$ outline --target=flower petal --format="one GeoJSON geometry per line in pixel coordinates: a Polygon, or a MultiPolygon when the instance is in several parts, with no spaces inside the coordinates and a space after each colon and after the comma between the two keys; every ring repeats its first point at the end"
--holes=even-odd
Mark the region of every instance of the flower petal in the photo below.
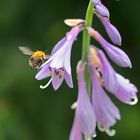
{"type": "Polygon", "coordinates": [[[105,50],[106,52],[109,56],[113,62],[122,67],[130,67],[131,69],[132,65],[131,62],[129,58],[125,52],[119,48],[116,47],[107,42],[99,33],[92,28],[90,27],[88,27],[88,33],[98,41],[105,50]]]}
{"type": "Polygon", "coordinates": [[[129,80],[124,78],[124,77],[119,74],[116,73],[116,88],[114,89],[115,91],[114,90],[114,95],[121,101],[124,103],[132,105],[135,105],[138,101],[136,94],[138,91],[135,85],[129,82],[129,80]]]}
{"type": "Polygon", "coordinates": [[[61,78],[57,76],[54,76],[52,80],[52,83],[54,90],[57,90],[61,85],[64,79],[63,75],[61,78]]]}
{"type": "Polygon", "coordinates": [[[65,37],[59,41],[54,47],[52,50],[51,55],[52,55],[56,52],[64,45],[66,41],[66,37],[65,37]]]}
{"type": "Polygon", "coordinates": [[[120,120],[120,114],[118,109],[113,103],[104,91],[100,85],[99,81],[94,70],[93,70],[92,66],[90,66],[90,70],[92,74],[92,101],[96,116],[96,118],[98,122],[103,128],[107,128],[108,129],[115,124],[117,120],[120,120]]]}
{"type": "Polygon", "coordinates": [[[67,84],[70,88],[73,88],[73,83],[71,74],[69,74],[66,72],[65,71],[64,76],[65,80],[67,84]]]}
{"type": "Polygon", "coordinates": [[[102,22],[109,37],[113,43],[117,45],[121,45],[122,39],[120,34],[116,27],[111,24],[108,18],[104,17],[98,16],[101,21],[102,22]]]}
{"type": "Polygon", "coordinates": [[[96,4],[95,7],[95,11],[98,15],[109,18],[110,16],[109,9],[108,11],[107,7],[102,4],[96,4]]]}
{"type": "Polygon", "coordinates": [[[64,55],[66,52],[68,46],[68,42],[64,42],[66,43],[55,53],[57,54],[54,54],[53,59],[50,64],[50,67],[58,69],[63,67],[65,65],[63,63],[64,55]]]}
{"type": "Polygon", "coordinates": [[[112,45],[107,43],[108,44],[102,44],[105,46],[103,46],[105,50],[113,62],[117,64],[119,66],[124,67],[128,67],[132,68],[132,66],[131,62],[129,58],[124,51],[123,51],[119,48],[116,47],[112,45]]]}
{"type": "Polygon", "coordinates": [[[91,104],[90,100],[88,96],[84,79],[83,67],[83,63],[80,61],[78,64],[77,68],[78,82],[78,105],[76,110],[77,118],[79,123],[80,129],[83,134],[87,136],[93,136],[95,132],[96,120],[92,105],[91,104]]]}
{"type": "Polygon", "coordinates": [[[66,59],[63,60],[64,66],[64,67],[69,75],[70,73],[71,75],[71,59],[70,61],[71,57],[71,47],[68,47],[66,51],[68,53],[65,53],[63,57],[66,59]]]}
{"type": "Polygon", "coordinates": [[[50,76],[49,64],[47,64],[42,68],[41,69],[38,73],[37,73],[35,77],[37,80],[41,80],[50,76]]]}
{"type": "Polygon", "coordinates": [[[98,49],[98,54],[100,58],[102,65],[102,75],[105,87],[109,92],[114,92],[114,89],[116,85],[115,71],[114,70],[107,59],[104,53],[102,53],[104,52],[98,49]]]}
{"type": "Polygon", "coordinates": [[[75,113],[75,116],[72,128],[70,134],[69,140],[82,140],[82,134],[80,130],[78,119],[77,118],[75,113]]]}
{"type": "Polygon", "coordinates": [[[95,4],[93,5],[100,4],[101,4],[101,0],[93,0],[91,1],[95,4]]]}
{"type": "Polygon", "coordinates": [[[103,53],[102,51],[98,51],[98,53],[100,57],[103,67],[103,78],[105,86],[105,88],[115,96],[121,101],[124,103],[132,105],[136,104],[138,100],[137,99],[137,95],[136,97],[137,90],[136,86],[129,82],[129,80],[124,78],[124,77],[114,71],[114,70],[103,53]]]}

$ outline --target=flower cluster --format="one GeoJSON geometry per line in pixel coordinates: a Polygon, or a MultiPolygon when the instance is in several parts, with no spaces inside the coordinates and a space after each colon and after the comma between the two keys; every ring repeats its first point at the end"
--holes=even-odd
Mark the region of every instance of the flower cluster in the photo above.
{"type": "Polygon", "coordinates": [[[92,37],[102,46],[103,50],[100,49],[92,45],[86,46],[88,49],[87,58],[79,61],[77,65],[78,94],[77,100],[72,106],[73,109],[75,109],[75,115],[72,129],[70,135],[70,140],[82,140],[83,136],[87,139],[96,136],[96,125],[100,131],[105,132],[110,136],[112,136],[116,133],[114,129],[111,130],[111,127],[115,125],[117,121],[121,119],[121,116],[118,108],[111,100],[107,93],[108,92],[115,96],[117,99],[126,104],[133,105],[137,103],[138,101],[136,93],[137,93],[137,89],[135,85],[121,75],[117,73],[111,65],[106,56],[104,51],[114,63],[121,67],[126,67],[133,68],[130,60],[126,53],[115,45],[120,46],[122,41],[121,36],[119,32],[115,26],[111,24],[110,19],[110,14],[108,9],[102,4],[101,0],[91,0],[94,6],[94,14],[99,18],[105,29],[109,37],[112,42],[112,44],[105,40],[103,36],[97,31],[91,27],[87,26],[85,21],[80,19],[71,19],[65,20],[65,23],[73,28],[66,34],[66,36],[56,44],[52,50],[50,57],[46,62],[42,64],[39,71],[36,76],[36,79],[41,80],[45,78],[51,77],[48,83],[44,86],[39,86],[43,89],[47,87],[52,83],[54,90],[57,90],[61,85],[64,79],[69,87],[73,89],[73,84],[71,72],[71,65],[70,63],[72,46],[78,35],[83,29],[87,30],[88,35],[92,37]],[[90,77],[88,82],[90,82],[91,86],[90,90],[87,90],[87,84],[85,78],[85,71],[88,70],[90,77]]]}
{"type": "Polygon", "coordinates": [[[115,72],[115,71],[110,64],[105,55],[103,51],[93,46],[91,46],[89,51],[88,58],[89,63],[88,64],[88,68],[91,76],[91,80],[92,86],[90,96],[91,94],[91,101],[88,95],[89,94],[86,88],[86,84],[85,82],[84,75],[85,63],[81,61],[80,60],[77,66],[78,91],[78,98],[76,103],[74,107],[73,106],[71,107],[76,109],[74,123],[73,121],[73,125],[70,136],[70,140],[78,140],[82,140],[80,135],[84,134],[87,137],[92,137],[96,136],[96,132],[95,128],[97,124],[99,130],[103,132],[105,132],[110,136],[111,136],[115,135],[115,131],[113,128],[111,131],[111,127],[116,124],[117,120],[121,119],[120,113],[118,107],[112,102],[110,98],[107,94],[106,91],[110,92],[112,94],[118,99],[122,102],[130,105],[134,105],[138,102],[136,94],[137,92],[137,88],[131,83],[121,75],[115,72]],[[79,137],[79,139],[76,139],[76,137],[79,137]]]}
{"type": "MultiPolygon", "coordinates": [[[[105,132],[110,136],[115,135],[115,130],[110,128],[115,125],[117,121],[121,119],[121,116],[118,107],[113,103],[109,97],[106,92],[113,94],[117,99],[126,104],[135,105],[138,101],[136,93],[137,93],[137,89],[135,85],[131,83],[128,79],[126,79],[121,75],[116,72],[111,65],[105,55],[103,51],[96,47],[92,45],[89,47],[88,60],[87,64],[90,75],[91,85],[91,92],[87,91],[86,85],[86,81],[84,77],[85,66],[85,62],[82,60],[78,62],[77,69],[78,91],[78,97],[76,103],[71,107],[75,109],[75,116],[72,129],[70,135],[70,140],[82,140],[82,135],[88,138],[86,139],[96,136],[96,124],[100,131],[105,132]]],[[[130,59],[124,51],[106,41],[100,33],[91,27],[87,27],[88,32],[90,36],[97,40],[112,61],[116,64],[121,67],[127,67],[131,68],[132,66],[130,59]]],[[[107,8],[102,4],[100,0],[93,0],[95,11],[95,13],[102,23],[103,24],[108,35],[113,44],[117,45],[121,45],[121,40],[122,42],[121,36],[119,32],[116,27],[112,25],[109,19],[109,12],[107,8]]]]}

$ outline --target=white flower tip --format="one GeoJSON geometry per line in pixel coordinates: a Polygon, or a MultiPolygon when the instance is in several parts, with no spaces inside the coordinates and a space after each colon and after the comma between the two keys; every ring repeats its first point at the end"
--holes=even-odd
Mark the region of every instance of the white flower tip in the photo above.
{"type": "Polygon", "coordinates": [[[84,136],[86,140],[91,140],[91,136],[86,135],[84,136]]]}
{"type": "Polygon", "coordinates": [[[138,99],[137,96],[133,96],[135,97],[130,100],[132,101],[128,103],[131,105],[134,105],[138,103],[138,99]]]}
{"type": "Polygon", "coordinates": [[[130,65],[129,68],[132,68],[132,65],[130,61],[130,65]]]}
{"type": "Polygon", "coordinates": [[[41,79],[38,75],[38,74],[34,77],[38,80],[42,80],[41,79]]]}
{"type": "Polygon", "coordinates": [[[92,137],[94,138],[97,137],[97,133],[95,132],[92,137]]]}
{"type": "Polygon", "coordinates": [[[63,21],[65,22],[64,23],[69,26],[72,27],[76,26],[80,24],[84,24],[85,22],[85,20],[81,19],[67,19],[63,21]]]}
{"type": "Polygon", "coordinates": [[[122,44],[121,41],[118,45],[119,46],[123,45],[122,44]]]}
{"type": "Polygon", "coordinates": [[[128,66],[131,70],[132,67],[132,64],[129,58],[127,58],[127,63],[126,61],[127,64],[127,68],[128,66]]]}
{"type": "Polygon", "coordinates": [[[77,101],[75,102],[71,105],[71,109],[73,110],[77,108],[78,104],[77,101]]]}
{"type": "Polygon", "coordinates": [[[47,84],[43,86],[44,85],[40,85],[40,88],[43,89],[47,88],[50,84],[52,82],[53,76],[48,82],[47,84]]]}

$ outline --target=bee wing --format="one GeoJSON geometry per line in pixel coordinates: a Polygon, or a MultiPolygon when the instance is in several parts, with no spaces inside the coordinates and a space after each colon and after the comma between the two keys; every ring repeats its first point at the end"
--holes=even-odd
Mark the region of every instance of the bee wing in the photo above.
{"type": "Polygon", "coordinates": [[[49,59],[50,58],[50,54],[48,54],[47,50],[44,51],[45,55],[45,59],[49,59]]]}
{"type": "Polygon", "coordinates": [[[49,59],[50,57],[51,56],[47,54],[45,57],[45,59],[49,59]]]}
{"type": "Polygon", "coordinates": [[[33,53],[33,52],[30,48],[26,47],[24,47],[20,46],[19,49],[21,51],[23,52],[21,53],[28,55],[32,55],[33,53]]]}

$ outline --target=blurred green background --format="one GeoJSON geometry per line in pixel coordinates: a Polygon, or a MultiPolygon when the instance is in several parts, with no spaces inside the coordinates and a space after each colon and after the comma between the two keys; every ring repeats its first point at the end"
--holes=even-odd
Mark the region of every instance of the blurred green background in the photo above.
{"type": "MultiPolygon", "coordinates": [[[[39,89],[39,84],[44,84],[49,80],[37,81],[34,77],[37,71],[31,69],[28,65],[28,56],[23,55],[18,49],[18,46],[28,46],[34,50],[38,49],[51,51],[52,47],[61,39],[70,28],[63,24],[63,20],[67,18],[84,18],[87,5],[88,5],[88,0],[45,0],[0,0],[0,76],[0,140],[68,140],[69,134],[72,124],[74,112],[70,108],[71,104],[76,100],[77,92],[77,86],[75,69],[77,61],[80,59],[81,53],[80,54],[81,49],[82,33],[78,38],[73,47],[72,58],[72,71],[75,89],[69,89],[65,82],[58,91],[54,92],[51,86],[44,90],[39,89]]],[[[119,29],[122,35],[123,41],[121,48],[127,52],[131,59],[133,64],[133,69],[126,69],[115,67],[119,72],[128,78],[140,88],[140,78],[139,74],[140,68],[140,18],[138,14],[140,13],[140,0],[122,0],[118,1],[114,0],[104,0],[103,2],[110,10],[112,23],[119,29]]],[[[131,140],[133,139],[138,140],[140,135],[140,102],[135,106],[130,106],[122,104],[113,97],[113,99],[120,109],[122,118],[114,127],[117,131],[117,133],[114,137],[110,137],[103,133],[98,132],[96,140],[102,140],[100,139],[109,140],[113,139],[116,140],[125,140],[123,139],[131,140]]],[[[103,35],[107,37],[105,33],[104,29],[98,19],[95,16],[93,26],[100,31],[103,35]]]]}

